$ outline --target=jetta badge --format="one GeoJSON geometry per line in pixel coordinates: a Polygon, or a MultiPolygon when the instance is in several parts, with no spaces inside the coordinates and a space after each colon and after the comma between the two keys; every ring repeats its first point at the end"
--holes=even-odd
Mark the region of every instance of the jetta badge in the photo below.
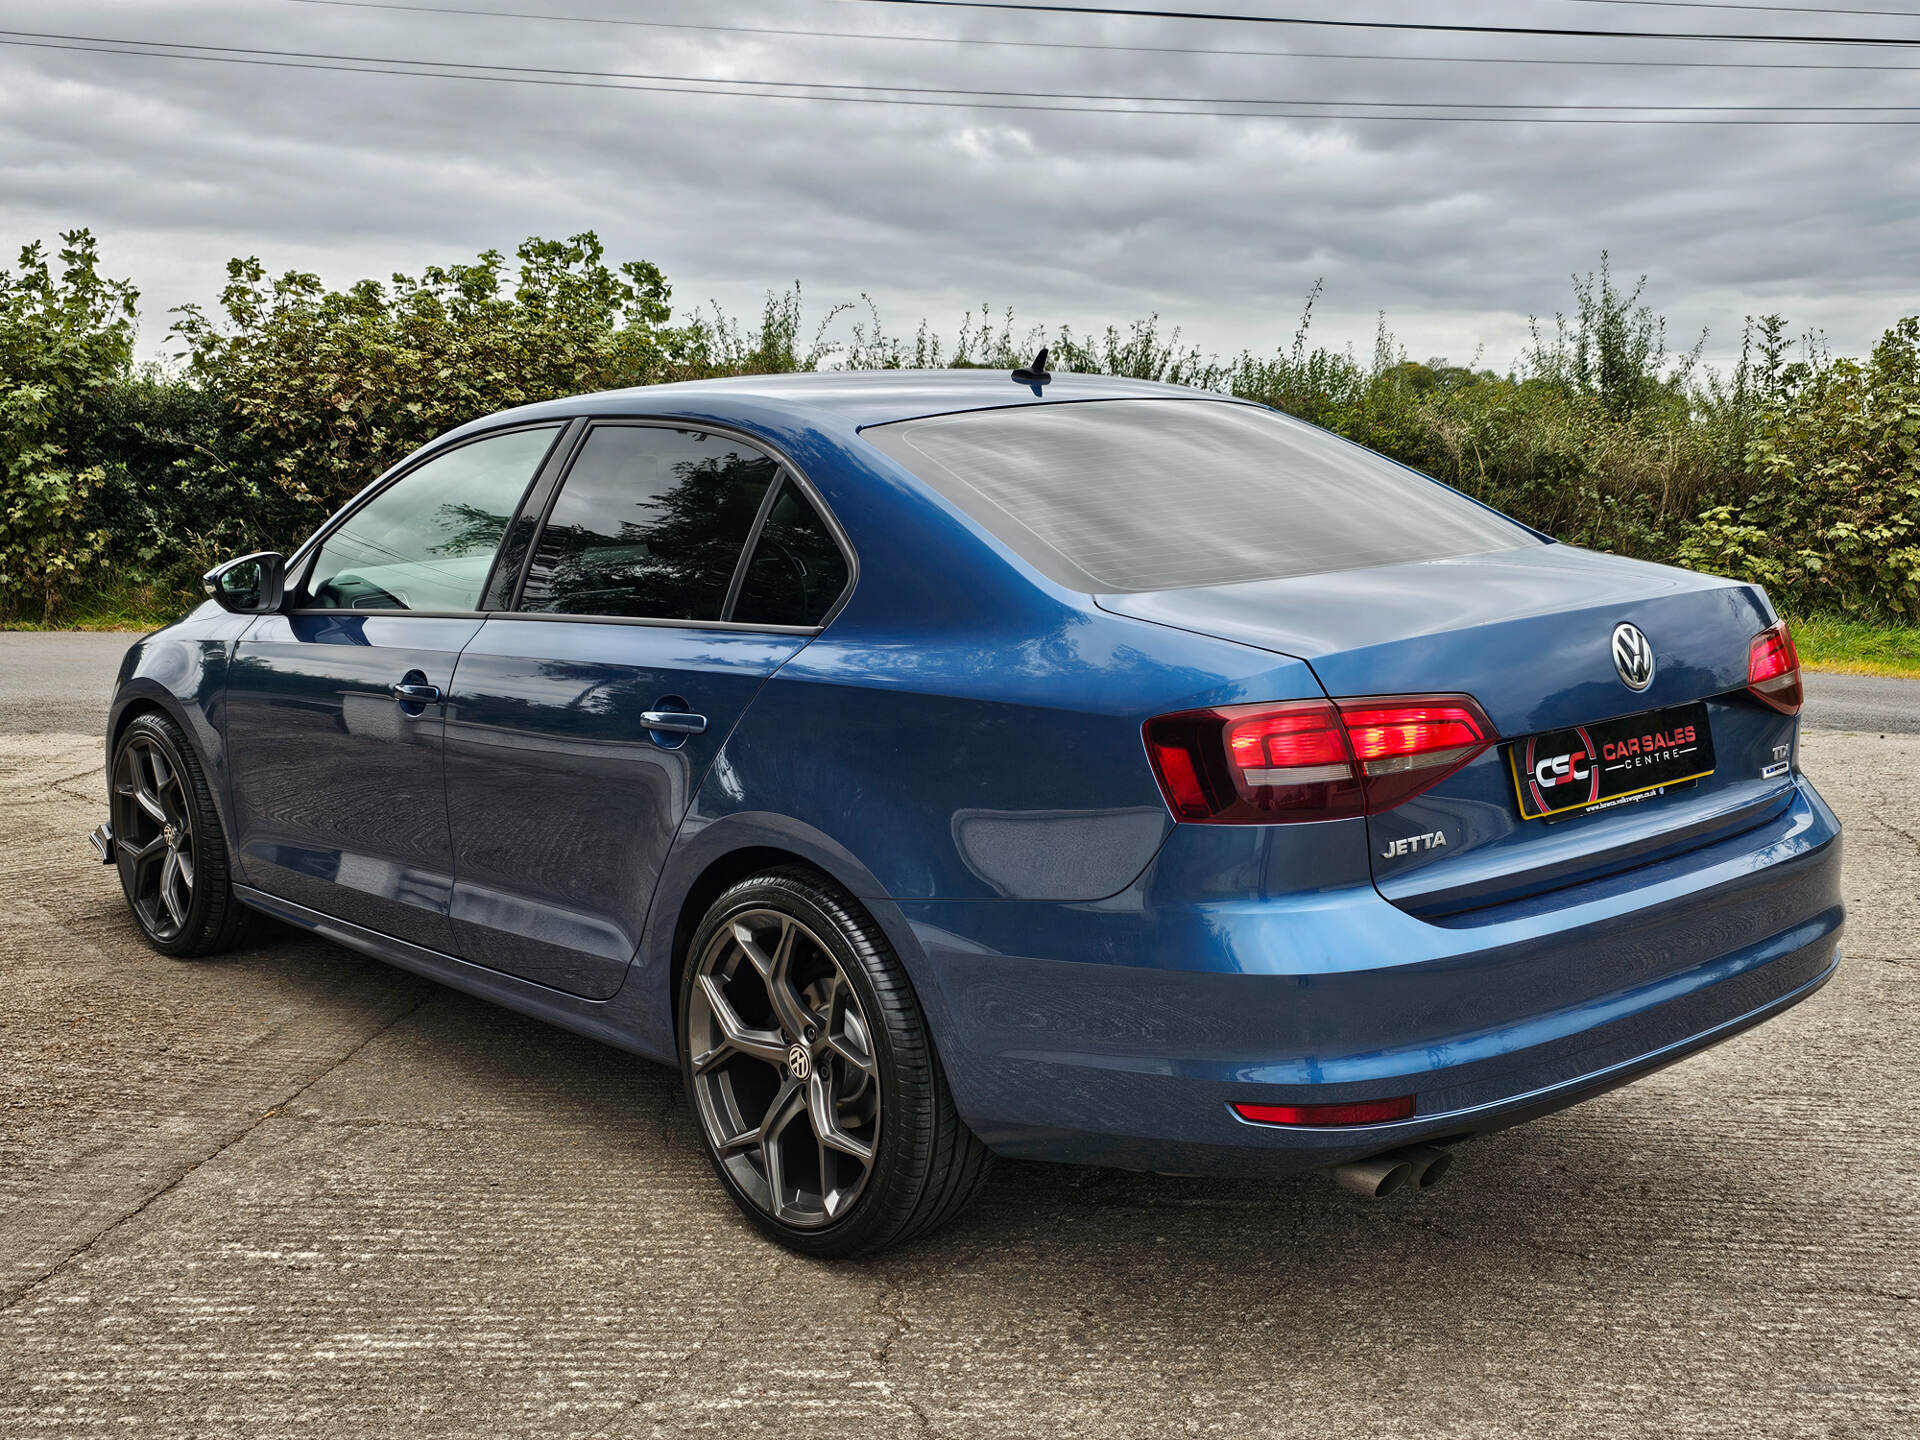
{"type": "Polygon", "coordinates": [[[1618,674],[1623,683],[1636,692],[1646,691],[1654,678],[1655,664],[1651,645],[1643,633],[1632,623],[1619,623],[1613,630],[1611,640],[1611,653],[1618,674]]]}

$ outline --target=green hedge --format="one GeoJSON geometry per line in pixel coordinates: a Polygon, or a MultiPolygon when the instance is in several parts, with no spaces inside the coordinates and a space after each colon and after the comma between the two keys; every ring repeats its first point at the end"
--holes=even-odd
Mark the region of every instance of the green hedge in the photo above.
{"type": "Polygon", "coordinates": [[[34,244],[0,278],[0,620],[55,620],[136,590],[149,610],[187,602],[197,575],[225,554],[289,546],[387,465],[449,427],[499,409],[568,393],[712,375],[815,368],[1018,364],[1048,342],[1056,367],[1196,384],[1266,401],[1397,458],[1567,541],[1759,580],[1784,607],[1887,623],[1920,623],[1920,319],[1900,319],[1865,361],[1833,357],[1810,343],[1796,360],[1777,316],[1748,323],[1743,358],[1730,377],[1702,373],[1695,350],[1671,354],[1660,318],[1602,268],[1574,285],[1573,315],[1542,327],[1513,374],[1408,359],[1384,329],[1369,361],[1309,344],[1309,306],[1289,344],[1269,356],[1207,357],[1151,318],[1089,336],[1017,330],[1011,315],[968,314],[950,345],[923,325],[910,340],[887,335],[871,305],[829,308],[807,340],[799,289],[771,297],[756,327],[715,314],[674,322],[666,279],[649,263],[609,264],[595,236],[526,241],[511,264],[500,253],[334,292],[306,273],[271,278],[257,260],[234,260],[218,307],[173,312],[178,361],[139,368],[132,360],[137,297],[129,284],[102,276],[92,235],[66,233],[56,260],[34,244]]]}

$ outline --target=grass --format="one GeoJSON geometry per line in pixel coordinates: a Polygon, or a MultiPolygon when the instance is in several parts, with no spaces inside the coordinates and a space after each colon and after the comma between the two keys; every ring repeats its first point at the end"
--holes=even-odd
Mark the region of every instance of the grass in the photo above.
{"type": "Polygon", "coordinates": [[[1854,674],[1920,678],[1920,628],[1879,625],[1831,615],[1814,615],[1788,618],[1802,664],[1808,668],[1854,674]]]}
{"type": "Polygon", "coordinates": [[[195,595],[144,585],[105,586],[87,592],[59,608],[50,619],[43,620],[35,616],[0,617],[0,630],[31,631],[151,631],[179,619],[198,602],[195,595]]]}

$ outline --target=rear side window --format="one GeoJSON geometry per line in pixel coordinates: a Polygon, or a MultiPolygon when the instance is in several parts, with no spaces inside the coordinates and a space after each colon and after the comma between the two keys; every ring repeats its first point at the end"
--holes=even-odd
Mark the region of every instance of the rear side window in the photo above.
{"type": "Polygon", "coordinates": [[[848,565],[830,530],[807,496],[788,478],[764,521],[731,618],[753,624],[819,626],[842,592],[848,580],[848,565]]]}
{"type": "Polygon", "coordinates": [[[871,427],[862,435],[954,503],[1051,580],[1087,592],[1132,592],[1226,584],[1475,554],[1544,543],[1517,524],[1360,447],[1267,409],[1218,401],[1127,400],[1049,404],[969,412],[871,427]]]}
{"type": "Polygon", "coordinates": [[[532,557],[520,609],[550,613],[676,620],[718,620],[749,532],[778,469],[775,461],[733,436],[650,426],[600,425],[591,430],[556,499],[532,557]]]}
{"type": "Polygon", "coordinates": [[[323,541],[306,584],[306,606],[327,609],[389,609],[470,612],[479,608],[482,590],[504,532],[560,426],[509,432],[470,442],[431,458],[375,495],[323,541]]]}

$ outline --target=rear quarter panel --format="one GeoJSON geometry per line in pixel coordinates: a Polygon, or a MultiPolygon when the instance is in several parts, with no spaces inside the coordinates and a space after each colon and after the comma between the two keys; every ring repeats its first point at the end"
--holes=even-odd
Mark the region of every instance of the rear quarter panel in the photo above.
{"type": "Polygon", "coordinates": [[[673,933],[686,897],[710,864],[733,850],[770,845],[807,858],[863,900],[892,936],[931,1011],[937,988],[895,903],[907,899],[1091,901],[1124,891],[1147,866],[1174,828],[1146,758],[1140,727],[1151,715],[1207,704],[1318,697],[1322,692],[1309,667],[1296,659],[1100,611],[1091,601],[1038,580],[970,521],[925,492],[876,451],[852,440],[828,459],[817,452],[808,476],[833,507],[859,556],[856,589],[827,629],[770,678],[716,757],[678,834],[630,985],[653,994],[670,1015],[673,933]]]}

